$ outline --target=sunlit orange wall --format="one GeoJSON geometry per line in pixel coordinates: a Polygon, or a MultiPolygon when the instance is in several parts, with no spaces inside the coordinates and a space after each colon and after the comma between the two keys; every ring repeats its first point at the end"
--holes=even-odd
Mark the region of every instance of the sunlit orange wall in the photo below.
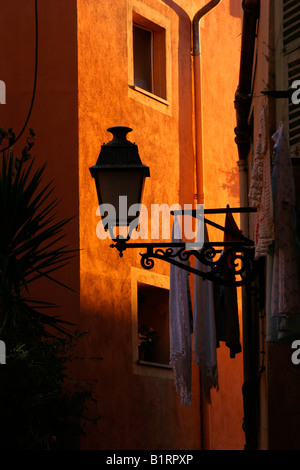
{"type": "MultiPolygon", "coordinates": [[[[198,382],[196,377],[194,388],[192,407],[182,408],[172,380],[133,374],[131,310],[131,265],[139,267],[139,252],[126,252],[122,260],[109,246],[109,242],[99,240],[96,235],[96,226],[100,219],[96,215],[97,202],[94,185],[91,179],[88,168],[95,163],[102,143],[110,140],[111,136],[105,130],[112,125],[126,125],[134,130],[127,137],[138,145],[142,162],[150,166],[151,178],[146,184],[143,202],[148,205],[165,203],[171,205],[179,201],[179,142],[182,132],[179,128],[179,121],[185,122],[184,132],[188,138],[182,143],[182,153],[186,161],[186,170],[192,182],[192,139],[191,116],[192,109],[190,57],[190,30],[188,21],[161,2],[153,1],[142,2],[155,9],[171,21],[171,74],[170,107],[157,103],[151,98],[136,95],[132,97],[128,84],[128,24],[127,1],[123,0],[114,3],[79,0],[78,5],[78,57],[79,91],[79,188],[84,197],[80,199],[81,295],[81,313],[89,332],[86,344],[86,354],[103,355],[103,360],[95,365],[91,373],[98,379],[99,407],[102,417],[98,430],[87,441],[87,446],[122,449],[201,448],[198,382]],[[184,94],[186,102],[179,118],[179,93],[184,94]],[[179,41],[179,25],[183,34],[179,41]]],[[[168,275],[170,267],[163,265],[156,268],[156,272],[168,275]]],[[[188,195],[192,203],[192,191],[188,195]]]]}

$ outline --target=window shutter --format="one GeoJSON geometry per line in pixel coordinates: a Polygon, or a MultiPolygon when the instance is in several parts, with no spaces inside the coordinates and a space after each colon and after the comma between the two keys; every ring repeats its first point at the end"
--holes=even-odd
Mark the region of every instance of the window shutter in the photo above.
{"type": "MultiPolygon", "coordinates": [[[[284,67],[281,73],[286,73],[285,82],[289,90],[295,80],[300,80],[300,15],[299,0],[282,0],[282,29],[283,51],[283,63],[284,67]]],[[[287,117],[288,115],[289,138],[289,142],[291,154],[292,157],[300,157],[300,105],[294,105],[290,99],[288,104],[287,117]]]]}

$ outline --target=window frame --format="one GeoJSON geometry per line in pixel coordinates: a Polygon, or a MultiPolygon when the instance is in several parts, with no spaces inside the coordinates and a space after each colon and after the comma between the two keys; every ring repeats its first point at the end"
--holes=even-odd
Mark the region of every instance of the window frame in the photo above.
{"type": "MultiPolygon", "coordinates": [[[[131,98],[160,111],[168,115],[172,115],[172,73],[171,38],[171,19],[165,16],[161,13],[142,3],[137,0],[128,0],[127,40],[128,64],[128,96],[131,98]],[[159,33],[164,34],[164,64],[165,98],[161,97],[161,93],[156,92],[152,93],[134,84],[134,68],[133,45],[133,23],[137,26],[153,31],[154,35],[159,39],[159,33]]],[[[153,49],[155,49],[155,37],[154,39],[153,49]]]]}
{"type": "MultiPolygon", "coordinates": [[[[145,92],[150,96],[167,104],[167,91],[166,76],[167,72],[166,49],[166,32],[165,28],[157,24],[156,24],[133,11],[132,16],[132,27],[143,29],[151,33],[151,77],[152,82],[151,85],[151,91],[145,89],[135,84],[134,69],[133,73],[134,88],[140,91],[145,92]]],[[[133,43],[133,69],[135,60],[134,55],[134,40],[133,43]]]]}
{"type": "Polygon", "coordinates": [[[169,363],[170,361],[170,348],[169,325],[169,290],[163,287],[155,286],[153,284],[145,283],[139,281],[137,286],[138,300],[137,310],[138,318],[138,327],[154,328],[154,330],[158,335],[158,336],[150,351],[150,352],[145,351],[145,357],[139,357],[138,363],[148,365],[171,368],[169,363]]]}
{"type": "Polygon", "coordinates": [[[157,287],[168,290],[170,289],[170,280],[169,276],[157,273],[149,272],[131,266],[131,307],[132,329],[132,349],[133,369],[133,373],[139,375],[144,375],[170,379],[174,379],[172,366],[164,364],[140,361],[139,359],[138,340],[138,284],[147,284],[150,286],[157,287]]]}
{"type": "MultiPolygon", "coordinates": [[[[300,38],[298,35],[289,37],[288,29],[285,25],[287,21],[287,4],[284,4],[283,0],[278,0],[275,4],[275,36],[277,40],[275,51],[275,90],[286,90],[290,89],[291,83],[290,71],[294,62],[300,60],[300,38]]],[[[286,128],[290,149],[291,159],[300,159],[300,147],[299,142],[300,138],[299,123],[299,115],[300,105],[296,106],[292,104],[291,100],[277,99],[276,104],[277,126],[279,125],[279,121],[282,120],[286,123],[286,128]],[[297,129],[296,134],[296,140],[294,143],[293,128],[296,122],[297,129]]]]}

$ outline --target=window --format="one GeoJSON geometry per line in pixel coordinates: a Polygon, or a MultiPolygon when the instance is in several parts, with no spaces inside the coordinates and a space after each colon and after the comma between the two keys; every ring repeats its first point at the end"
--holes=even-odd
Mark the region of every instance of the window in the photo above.
{"type": "Polygon", "coordinates": [[[170,359],[169,320],[169,296],[170,280],[168,276],[133,267],[131,269],[131,303],[132,325],[132,346],[133,372],[138,375],[149,376],[165,379],[173,379],[173,372],[172,368],[169,364],[170,359]],[[146,352],[142,349],[139,334],[144,334],[147,338],[154,339],[153,343],[150,341],[146,352]]]}
{"type": "MultiPolygon", "coordinates": [[[[300,157],[300,106],[292,103],[294,102],[290,102],[289,105],[288,118],[289,116],[289,144],[291,152],[291,157],[300,157]]],[[[290,60],[288,64],[288,75],[289,87],[291,87],[293,82],[300,79],[300,47],[298,51],[295,55],[295,60],[290,60]]]]}
{"type": "Polygon", "coordinates": [[[152,93],[154,89],[153,82],[153,32],[137,26],[133,24],[133,35],[134,57],[134,84],[139,87],[143,89],[152,93]]]}
{"type": "MultiPolygon", "coordinates": [[[[276,14],[277,22],[277,29],[276,34],[279,38],[280,48],[276,43],[276,90],[286,90],[291,88],[293,82],[300,79],[300,17],[298,1],[292,0],[281,0],[275,3],[277,10],[276,14]]],[[[300,106],[293,104],[291,100],[287,104],[287,100],[277,100],[277,109],[279,118],[284,117],[288,125],[289,139],[289,144],[292,158],[300,157],[300,106]]]]}
{"type": "MultiPolygon", "coordinates": [[[[293,82],[300,79],[300,15],[298,2],[286,0],[283,5],[283,52],[286,57],[288,72],[288,86],[291,87],[293,82]]],[[[296,153],[300,156],[300,107],[290,102],[288,114],[289,120],[289,142],[292,155],[296,153]]]]}
{"type": "Polygon", "coordinates": [[[165,29],[133,12],[133,57],[134,79],[134,86],[165,100],[167,99],[166,84],[166,34],[165,29]]]}

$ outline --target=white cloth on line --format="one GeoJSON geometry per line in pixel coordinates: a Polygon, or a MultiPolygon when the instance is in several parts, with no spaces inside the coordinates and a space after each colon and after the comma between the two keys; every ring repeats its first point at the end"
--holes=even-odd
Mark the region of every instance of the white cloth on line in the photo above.
{"type": "MultiPolygon", "coordinates": [[[[174,371],[174,376],[176,391],[181,393],[181,403],[187,405],[191,405],[191,338],[190,315],[189,288],[189,276],[187,271],[181,268],[171,264],[170,267],[170,285],[169,308],[170,351],[170,364],[174,371]]],[[[172,242],[178,242],[182,241],[180,234],[181,232],[177,215],[173,222],[172,242]]]]}
{"type": "Polygon", "coordinates": [[[251,180],[249,192],[249,197],[251,205],[257,209],[255,235],[255,260],[263,256],[267,256],[270,244],[274,241],[274,228],[273,205],[272,193],[271,174],[271,165],[268,141],[266,109],[264,107],[260,114],[259,123],[259,131],[257,139],[255,155],[251,175],[251,180]]]}
{"type": "Polygon", "coordinates": [[[289,316],[300,313],[299,284],[299,278],[296,258],[295,241],[292,223],[293,208],[295,204],[295,186],[294,177],[288,142],[284,130],[283,122],[281,122],[279,128],[273,137],[275,143],[274,150],[274,164],[272,176],[275,216],[275,232],[274,255],[272,279],[271,308],[271,316],[289,316]]]}
{"type": "MultiPolygon", "coordinates": [[[[216,327],[215,322],[214,299],[213,282],[205,279],[198,275],[194,276],[194,312],[193,335],[193,346],[194,360],[200,369],[205,397],[209,404],[211,401],[211,389],[214,388],[218,389],[218,374],[216,344],[216,327]]],[[[196,258],[195,267],[204,272],[209,272],[210,267],[203,264],[196,258]]],[[[208,241],[207,229],[205,225],[204,230],[204,241],[208,241]]],[[[200,225],[199,223],[197,237],[197,241],[199,241],[200,225]]]]}

